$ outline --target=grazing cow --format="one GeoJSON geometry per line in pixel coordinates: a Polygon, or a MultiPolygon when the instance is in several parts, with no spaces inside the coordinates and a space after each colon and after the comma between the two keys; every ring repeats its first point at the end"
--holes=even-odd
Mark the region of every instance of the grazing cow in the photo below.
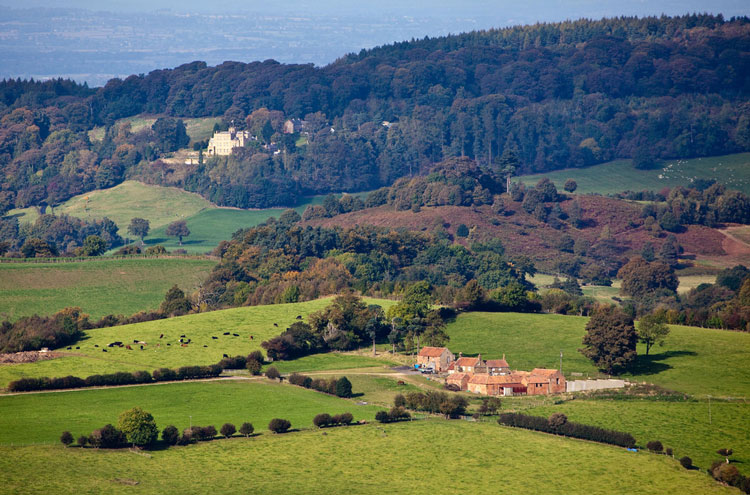
{"type": "Polygon", "coordinates": [[[233,334],[233,336],[238,337],[239,337],[239,334],[235,334],[237,333],[233,334]]]}
{"type": "Polygon", "coordinates": [[[296,318],[297,320],[301,320],[302,318],[302,316],[301,315],[297,315],[296,318]]]}
{"type": "Polygon", "coordinates": [[[74,349],[78,349],[77,350],[81,348],[78,346],[74,349]]]}
{"type": "Polygon", "coordinates": [[[140,345],[140,350],[143,350],[144,348],[144,346],[142,345],[140,345]]]}
{"type": "Polygon", "coordinates": [[[107,350],[106,349],[102,349],[103,352],[107,352],[107,350]]]}
{"type": "Polygon", "coordinates": [[[159,337],[160,339],[163,338],[164,334],[163,333],[159,335],[161,336],[159,337]]]}
{"type": "Polygon", "coordinates": [[[72,350],[72,347],[67,347],[67,350],[72,350]]]}
{"type": "Polygon", "coordinates": [[[186,338],[186,335],[182,334],[184,335],[179,336],[182,338],[186,338]]]}
{"type": "Polygon", "coordinates": [[[207,345],[203,345],[204,348],[207,348],[207,345]]]}
{"type": "Polygon", "coordinates": [[[278,324],[277,323],[273,323],[274,327],[278,327],[278,324]]]}
{"type": "Polygon", "coordinates": [[[219,338],[215,336],[214,336],[210,337],[215,340],[219,338]]]}
{"type": "Polygon", "coordinates": [[[181,337],[179,340],[180,343],[183,343],[183,339],[181,337]]]}
{"type": "Polygon", "coordinates": [[[94,346],[94,347],[98,348],[99,347],[96,343],[94,346]]]}
{"type": "Polygon", "coordinates": [[[223,335],[230,335],[230,332],[224,332],[223,335]]]}
{"type": "Polygon", "coordinates": [[[181,347],[187,347],[187,344],[181,344],[181,347]]]}
{"type": "Polygon", "coordinates": [[[251,334],[250,336],[250,340],[253,340],[253,336],[251,334]]]}
{"type": "Polygon", "coordinates": [[[167,346],[171,346],[171,343],[167,343],[167,346]]]}
{"type": "Polygon", "coordinates": [[[223,358],[228,358],[228,355],[227,354],[223,354],[223,358]]]}
{"type": "Polygon", "coordinates": [[[132,350],[132,347],[130,345],[126,345],[126,349],[128,350],[132,350]]]}
{"type": "Polygon", "coordinates": [[[133,342],[133,343],[137,343],[135,344],[139,343],[139,340],[138,339],[134,339],[133,342]]]}

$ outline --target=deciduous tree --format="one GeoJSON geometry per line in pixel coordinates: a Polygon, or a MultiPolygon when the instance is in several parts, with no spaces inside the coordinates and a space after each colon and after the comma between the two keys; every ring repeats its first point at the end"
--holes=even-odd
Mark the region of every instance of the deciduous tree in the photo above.
{"type": "Polygon", "coordinates": [[[586,327],[586,333],[582,342],[585,347],[580,351],[587,357],[592,360],[599,369],[610,374],[616,374],[625,370],[634,362],[637,355],[636,347],[637,337],[632,318],[615,306],[600,306],[594,310],[586,327]]]}

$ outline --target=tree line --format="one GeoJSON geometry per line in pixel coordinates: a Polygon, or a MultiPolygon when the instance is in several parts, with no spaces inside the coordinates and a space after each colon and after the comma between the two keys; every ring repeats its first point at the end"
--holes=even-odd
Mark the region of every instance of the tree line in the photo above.
{"type": "Polygon", "coordinates": [[[501,162],[503,154],[512,150],[519,157],[519,172],[529,173],[589,165],[618,158],[633,158],[637,167],[653,167],[660,158],[686,158],[750,150],[750,123],[746,106],[750,65],[745,55],[750,31],[749,19],[704,15],[588,20],[500,29],[393,44],[351,55],[325,67],[281,64],[271,61],[249,63],[227,62],[212,68],[201,62],[111,81],[96,91],[69,81],[36,82],[13,80],[0,81],[0,166],[4,172],[0,190],[2,208],[58,204],[73,195],[133,177],[195,191],[220,204],[241,207],[292,204],[300,194],[369,190],[389,185],[401,177],[419,174],[446,157],[470,157],[489,170],[501,162]],[[180,171],[156,159],[159,155],[189,144],[180,117],[217,116],[251,130],[255,141],[231,157],[214,157],[180,171]],[[134,133],[116,120],[143,113],[167,115],[149,128],[134,133]],[[284,136],[279,125],[285,118],[304,118],[306,145],[296,146],[297,136],[284,136]],[[85,132],[97,125],[107,127],[103,141],[92,143],[85,132]]]}

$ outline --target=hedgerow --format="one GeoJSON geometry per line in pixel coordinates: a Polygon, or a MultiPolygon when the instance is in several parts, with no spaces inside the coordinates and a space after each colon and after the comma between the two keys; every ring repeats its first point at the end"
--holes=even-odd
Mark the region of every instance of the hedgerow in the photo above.
{"type": "Polygon", "coordinates": [[[546,418],[515,413],[503,413],[498,420],[498,424],[550,433],[602,443],[620,446],[627,448],[631,448],[635,446],[635,438],[628,433],[605,429],[594,426],[571,422],[566,421],[562,424],[551,422],[546,418]]]}

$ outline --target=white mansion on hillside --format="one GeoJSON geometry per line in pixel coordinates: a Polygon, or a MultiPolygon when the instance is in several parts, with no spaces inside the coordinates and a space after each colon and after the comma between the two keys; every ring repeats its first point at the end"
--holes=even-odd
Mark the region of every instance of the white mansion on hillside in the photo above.
{"type": "Polygon", "coordinates": [[[231,154],[233,148],[239,147],[243,147],[250,137],[249,131],[237,131],[234,127],[230,127],[227,131],[215,132],[213,137],[209,140],[207,152],[208,156],[215,155],[226,156],[231,154]]]}

